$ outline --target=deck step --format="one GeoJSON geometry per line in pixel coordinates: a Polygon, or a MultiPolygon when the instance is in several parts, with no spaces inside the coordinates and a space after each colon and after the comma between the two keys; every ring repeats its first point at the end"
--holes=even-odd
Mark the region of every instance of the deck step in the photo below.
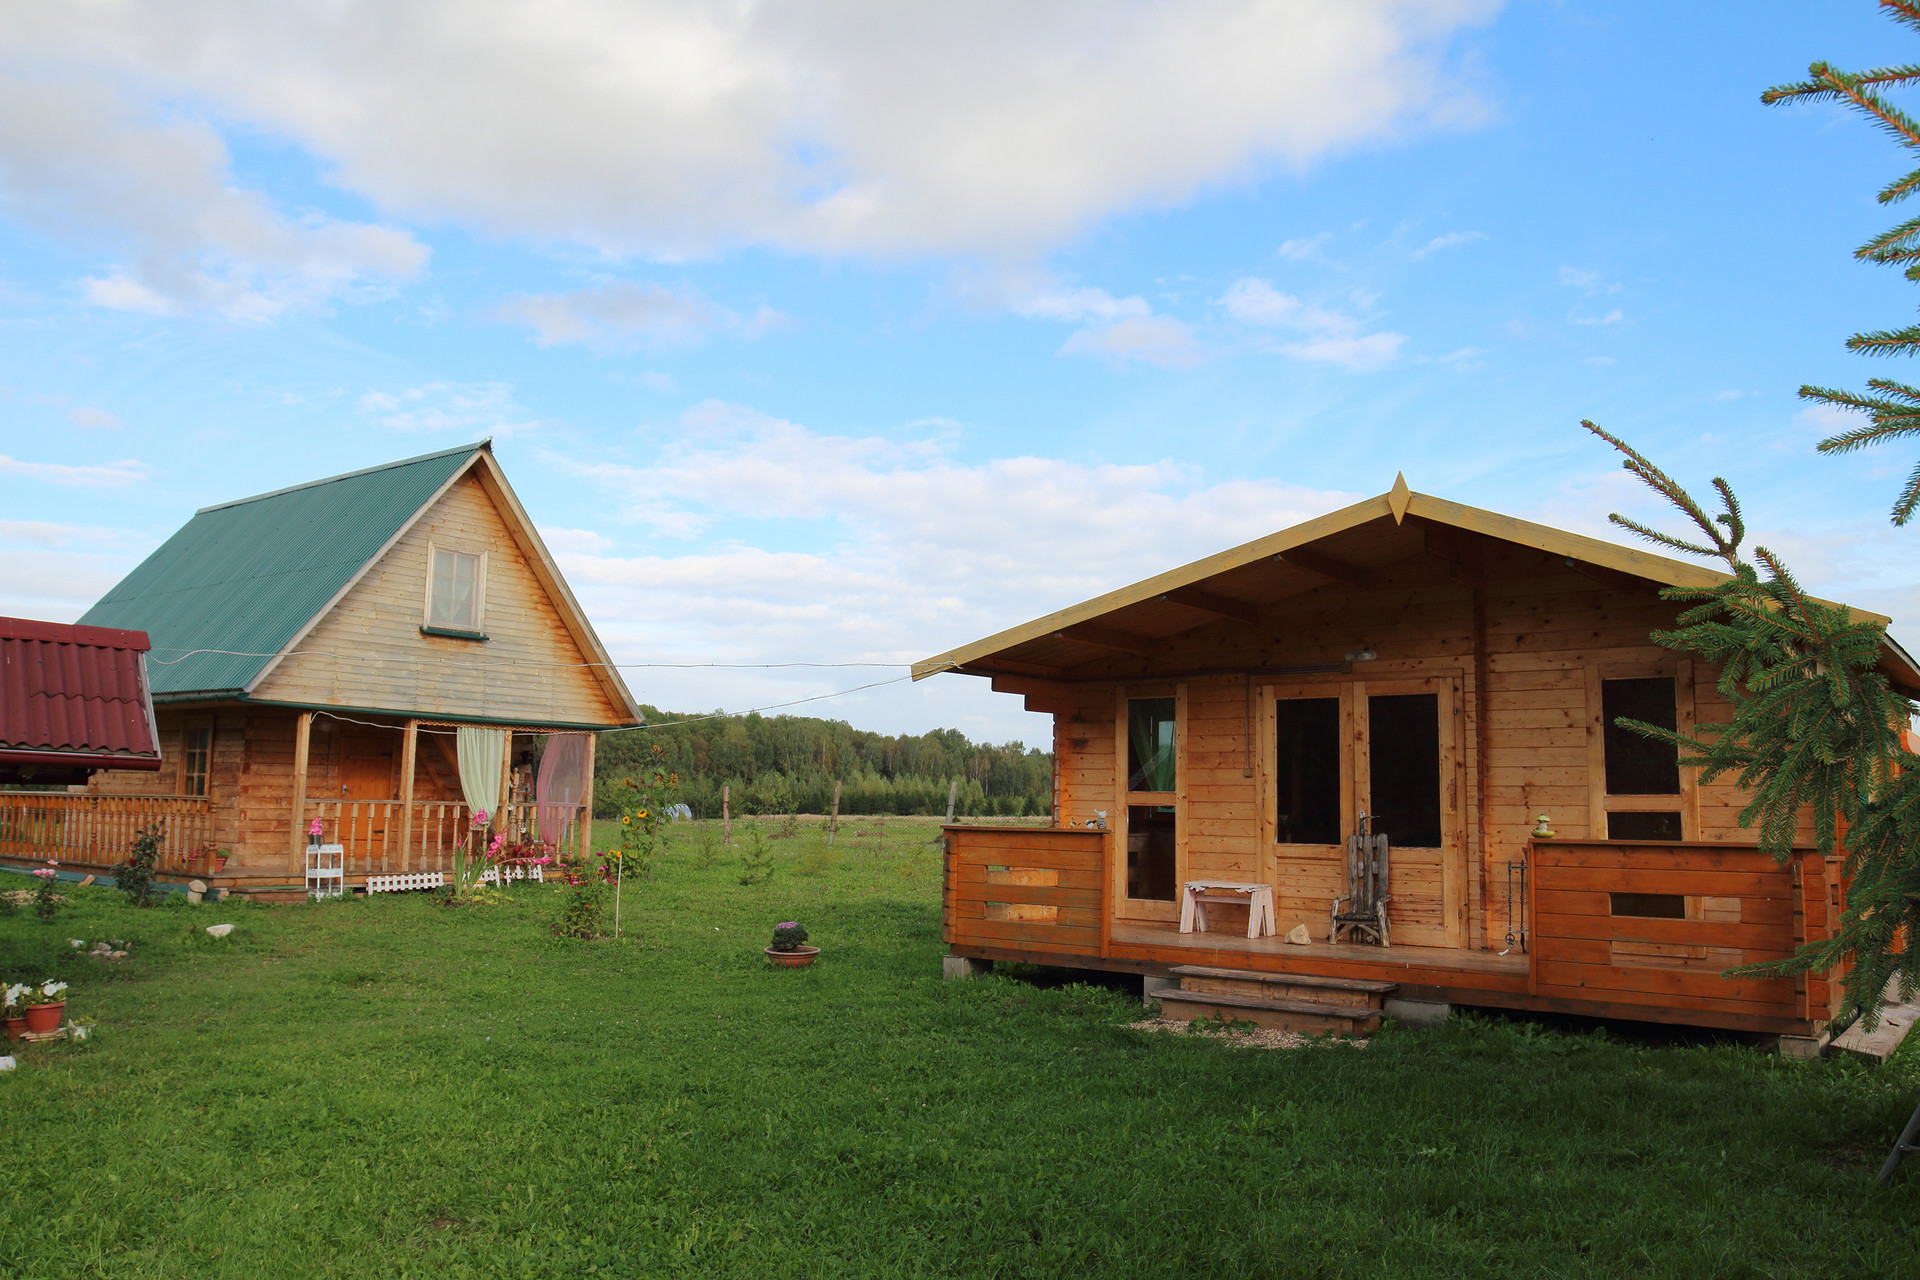
{"type": "Polygon", "coordinates": [[[1172,989],[1160,992],[1161,1017],[1181,1022],[1197,1018],[1250,1021],[1259,1027],[1311,1034],[1330,1032],[1367,1035],[1378,1028],[1382,1014],[1378,1009],[1334,1005],[1305,1001],[1224,993],[1172,989]]]}
{"type": "Polygon", "coordinates": [[[1385,998],[1398,988],[1393,982],[1229,969],[1210,966],[1184,965],[1171,968],[1171,974],[1179,980],[1180,991],[1198,994],[1231,995],[1348,1010],[1380,1011],[1385,998]]]}

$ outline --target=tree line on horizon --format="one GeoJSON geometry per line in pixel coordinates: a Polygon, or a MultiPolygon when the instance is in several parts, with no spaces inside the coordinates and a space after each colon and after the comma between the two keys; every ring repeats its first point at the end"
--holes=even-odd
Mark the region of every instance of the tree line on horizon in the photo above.
{"type": "Polygon", "coordinates": [[[639,769],[661,768],[679,776],[678,795],[698,819],[721,816],[723,787],[729,787],[733,815],[829,813],[836,781],[841,784],[840,813],[851,815],[944,815],[951,786],[957,779],[956,816],[1026,816],[1052,813],[1053,753],[1012,741],[1003,744],[975,743],[957,729],[936,729],[920,735],[890,735],[855,729],[845,721],[788,715],[715,715],[695,718],[643,705],[647,729],[600,734],[595,751],[595,817],[616,816],[620,780],[639,769]],[[656,743],[665,750],[657,766],[651,752],[656,743]]]}

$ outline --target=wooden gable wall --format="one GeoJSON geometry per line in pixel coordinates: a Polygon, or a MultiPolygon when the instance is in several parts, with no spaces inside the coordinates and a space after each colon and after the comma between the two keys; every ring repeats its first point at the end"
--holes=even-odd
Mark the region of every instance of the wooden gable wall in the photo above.
{"type": "Polygon", "coordinates": [[[492,495],[474,471],[455,483],[348,592],[297,647],[298,653],[282,662],[253,692],[258,700],[317,706],[329,705],[543,724],[616,724],[627,718],[584,664],[586,659],[514,538],[492,495]],[[487,554],[484,620],[488,642],[422,635],[430,545],[487,554]]]}

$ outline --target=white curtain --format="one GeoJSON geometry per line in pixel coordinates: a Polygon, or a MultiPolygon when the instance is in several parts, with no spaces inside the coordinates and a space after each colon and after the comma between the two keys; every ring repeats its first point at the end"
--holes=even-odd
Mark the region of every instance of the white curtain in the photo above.
{"type": "Polygon", "coordinates": [[[505,730],[462,726],[457,729],[457,754],[459,775],[464,798],[471,812],[484,810],[491,818],[499,806],[503,771],[510,734],[505,730]]]}

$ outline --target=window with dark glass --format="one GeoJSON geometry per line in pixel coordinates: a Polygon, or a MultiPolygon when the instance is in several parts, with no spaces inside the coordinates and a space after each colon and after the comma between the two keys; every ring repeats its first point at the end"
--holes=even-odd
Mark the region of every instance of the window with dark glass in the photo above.
{"type": "Polygon", "coordinates": [[[212,733],[211,727],[186,728],[184,739],[182,793],[191,796],[204,796],[208,794],[212,733]]]}
{"type": "Polygon", "coordinates": [[[1282,699],[1276,702],[1276,841],[1285,844],[1332,845],[1341,842],[1339,698],[1282,699]]]}
{"type": "Polygon", "coordinates": [[[1393,847],[1436,848],[1442,844],[1438,694],[1375,695],[1368,698],[1368,741],[1373,832],[1387,835],[1393,847]]]}
{"type": "Polygon", "coordinates": [[[1678,841],[1684,838],[1680,812],[1638,811],[1610,811],[1607,815],[1607,838],[1611,840],[1637,840],[1678,841]]]}
{"type": "Polygon", "coordinates": [[[1127,791],[1132,792],[1173,792],[1176,788],[1176,756],[1175,752],[1176,698],[1130,699],[1128,703],[1128,774],[1127,791]]]}
{"type": "Polygon", "coordinates": [[[1678,728],[1675,680],[1671,677],[1602,680],[1602,703],[1606,793],[1610,795],[1677,795],[1680,791],[1677,747],[1616,723],[1621,716],[1672,731],[1678,728]]]}

